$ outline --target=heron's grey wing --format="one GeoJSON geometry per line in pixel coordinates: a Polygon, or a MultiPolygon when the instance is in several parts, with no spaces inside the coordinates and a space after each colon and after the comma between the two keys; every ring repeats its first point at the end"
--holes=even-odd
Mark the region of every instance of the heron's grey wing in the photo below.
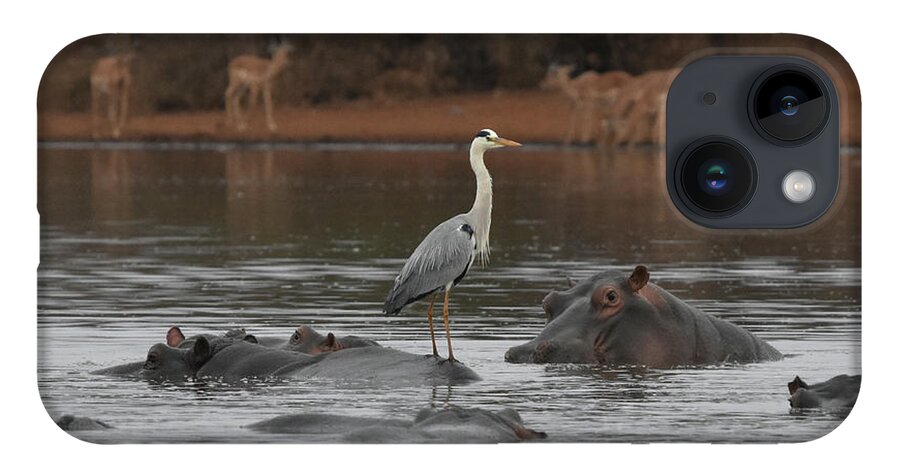
{"type": "Polygon", "coordinates": [[[385,300],[384,311],[388,315],[397,313],[406,305],[419,299],[462,278],[471,264],[474,257],[475,240],[473,229],[461,214],[444,222],[433,229],[419,245],[408,259],[395,281],[392,289],[385,300]]]}

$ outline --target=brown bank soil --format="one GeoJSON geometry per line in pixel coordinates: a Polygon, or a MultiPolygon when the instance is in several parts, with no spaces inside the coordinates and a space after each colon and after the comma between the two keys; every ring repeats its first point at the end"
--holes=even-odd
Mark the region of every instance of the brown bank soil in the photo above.
{"type": "MultiPolygon", "coordinates": [[[[276,131],[270,132],[266,127],[261,104],[251,113],[247,129],[239,131],[226,124],[224,110],[133,115],[129,118],[118,141],[209,141],[388,142],[458,143],[466,141],[482,128],[493,128],[503,136],[522,142],[561,142],[569,126],[570,106],[563,96],[543,91],[496,91],[491,93],[458,95],[383,103],[364,101],[317,107],[275,107],[276,131]]],[[[92,141],[91,119],[88,113],[39,112],[37,137],[42,141],[92,141]]],[[[104,120],[100,119],[100,140],[112,139],[104,120]]]]}

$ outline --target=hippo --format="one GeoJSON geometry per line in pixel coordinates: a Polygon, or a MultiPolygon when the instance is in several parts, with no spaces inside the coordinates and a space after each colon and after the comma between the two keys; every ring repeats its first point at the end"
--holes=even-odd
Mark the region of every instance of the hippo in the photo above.
{"type": "Polygon", "coordinates": [[[272,433],[306,435],[314,437],[319,441],[326,439],[359,443],[490,443],[513,442],[546,439],[546,433],[527,428],[516,410],[506,409],[496,412],[480,409],[451,406],[443,409],[427,408],[420,411],[413,420],[345,416],[322,414],[298,414],[281,416],[253,424],[248,427],[257,431],[272,433]]]}
{"type": "Polygon", "coordinates": [[[318,378],[347,381],[370,381],[387,385],[444,384],[458,384],[481,380],[476,373],[464,365],[433,357],[413,354],[394,349],[375,346],[346,349],[339,352],[326,352],[313,356],[297,352],[280,349],[273,349],[242,341],[220,346],[218,351],[211,351],[205,338],[199,337],[193,347],[185,348],[156,344],[150,349],[146,363],[139,376],[152,380],[182,380],[190,377],[219,379],[231,381],[252,378],[264,378],[301,379],[318,378]]]}
{"type": "Polygon", "coordinates": [[[112,428],[110,425],[96,419],[85,417],[78,417],[71,415],[64,415],[61,417],[54,421],[60,428],[67,432],[78,431],[89,431],[104,430],[112,428]]]}
{"type": "Polygon", "coordinates": [[[177,326],[168,330],[166,342],[152,345],[145,360],[136,370],[133,363],[97,371],[105,375],[130,375],[153,381],[182,381],[194,378],[232,381],[270,377],[291,379],[324,378],[331,380],[369,380],[388,385],[421,384],[458,384],[481,380],[476,373],[464,365],[431,356],[423,356],[383,347],[364,339],[359,339],[360,347],[343,348],[333,336],[324,338],[325,345],[341,352],[321,350],[314,356],[294,350],[267,347],[259,344],[259,340],[242,331],[221,336],[198,335],[187,339],[177,326]],[[125,368],[133,373],[117,372],[125,368]]]}
{"type": "MultiPolygon", "coordinates": [[[[203,365],[213,357],[213,345],[203,336],[199,336],[184,347],[174,346],[168,344],[154,344],[148,352],[143,366],[137,375],[142,378],[155,381],[179,381],[192,378],[203,365]]],[[[225,345],[217,345],[216,349],[221,350],[225,345]]]]}
{"type": "Polygon", "coordinates": [[[248,425],[247,428],[266,433],[306,435],[314,436],[318,440],[327,441],[370,426],[383,426],[393,428],[405,428],[411,425],[411,421],[402,419],[349,416],[320,413],[299,413],[279,416],[248,425]]]}
{"type": "MultiPolygon", "coordinates": [[[[167,346],[187,349],[192,348],[197,339],[202,337],[210,347],[212,354],[220,347],[239,340],[251,343],[256,343],[256,338],[248,333],[242,328],[231,329],[219,335],[211,334],[199,334],[186,338],[179,327],[175,326],[167,331],[166,340],[167,346]]],[[[142,360],[91,371],[91,374],[125,377],[136,377],[140,375],[147,363],[146,360],[142,360]]]]}
{"type": "Polygon", "coordinates": [[[279,372],[278,376],[293,378],[326,378],[330,380],[359,381],[370,381],[377,384],[389,385],[450,384],[463,384],[481,380],[480,376],[470,368],[458,362],[434,356],[414,354],[395,349],[378,346],[366,346],[319,354],[314,357],[305,365],[279,372]]]}
{"type": "Polygon", "coordinates": [[[820,408],[838,410],[849,410],[855,405],[861,384],[861,375],[850,376],[843,374],[834,377],[824,382],[809,385],[798,376],[787,384],[790,396],[788,400],[792,409],[820,408]]]}
{"type": "Polygon", "coordinates": [[[317,355],[324,352],[332,352],[349,348],[375,346],[380,346],[376,341],[351,335],[339,338],[330,332],[325,336],[306,324],[297,328],[287,342],[266,338],[260,338],[259,343],[266,346],[313,355],[317,355]]]}
{"type": "Polygon", "coordinates": [[[649,281],[649,271],[644,265],[637,265],[630,275],[613,271],[601,273],[577,283],[567,291],[551,292],[542,300],[548,323],[539,335],[528,343],[510,348],[505,355],[505,361],[515,363],[596,363],[610,365],[634,365],[657,368],[725,362],[751,362],[782,359],[782,353],[743,328],[710,315],[687,304],[649,281]]]}
{"type": "Polygon", "coordinates": [[[269,377],[304,364],[311,356],[297,352],[268,348],[257,344],[256,339],[244,337],[234,338],[216,338],[209,340],[204,334],[191,339],[184,339],[180,331],[175,333],[170,329],[166,343],[155,344],[151,347],[139,376],[149,380],[161,380],[176,381],[191,378],[210,378],[228,380],[236,380],[261,377],[269,377]]]}
{"type": "Polygon", "coordinates": [[[309,357],[299,353],[282,351],[270,354],[264,347],[257,345],[257,338],[242,329],[233,329],[221,334],[199,334],[186,338],[180,328],[175,326],[170,328],[166,334],[166,342],[151,346],[144,361],[122,364],[93,371],[92,374],[125,377],[137,377],[153,381],[182,381],[200,376],[230,379],[238,379],[256,376],[258,374],[267,375],[291,363],[297,363],[309,357]],[[228,352],[218,355],[227,348],[228,352]]]}
{"type": "Polygon", "coordinates": [[[224,348],[211,357],[207,362],[196,371],[195,376],[199,378],[210,378],[228,380],[236,380],[252,378],[263,378],[282,375],[290,370],[308,364],[312,357],[306,354],[278,349],[272,349],[246,342],[237,342],[224,348]]]}

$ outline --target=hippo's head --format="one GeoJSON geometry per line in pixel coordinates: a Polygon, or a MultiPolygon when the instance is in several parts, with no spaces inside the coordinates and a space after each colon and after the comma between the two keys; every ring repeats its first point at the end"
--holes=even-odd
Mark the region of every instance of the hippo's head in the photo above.
{"type": "Polygon", "coordinates": [[[192,344],[181,347],[176,347],[161,343],[153,345],[148,352],[144,365],[139,375],[149,380],[170,380],[175,381],[184,380],[193,376],[212,356],[212,351],[209,341],[203,336],[198,336],[192,344]]]}
{"type": "Polygon", "coordinates": [[[798,376],[788,384],[790,407],[794,410],[808,408],[825,408],[830,410],[849,411],[855,405],[860,388],[861,380],[861,375],[838,375],[826,381],[809,385],[798,376]]]}
{"type": "Polygon", "coordinates": [[[186,338],[179,327],[174,326],[167,331],[165,344],[155,344],[150,349],[139,375],[144,378],[151,380],[167,380],[178,381],[193,377],[200,368],[218,351],[236,341],[254,341],[253,336],[249,335],[242,329],[236,329],[228,331],[222,336],[216,336],[201,334],[186,338]]]}
{"type": "Polygon", "coordinates": [[[313,355],[340,350],[344,348],[342,342],[335,337],[333,333],[329,333],[324,336],[312,328],[304,325],[295,330],[287,345],[288,349],[294,351],[313,355]]]}
{"type": "Polygon", "coordinates": [[[667,366],[667,336],[673,332],[671,320],[663,317],[666,312],[665,291],[649,283],[649,273],[646,267],[638,265],[630,275],[617,272],[605,272],[577,283],[568,291],[552,292],[543,299],[543,308],[547,317],[547,324],[539,336],[528,343],[508,349],[505,361],[517,363],[552,363],[557,362],[580,363],[636,364],[652,366],[667,366]]]}

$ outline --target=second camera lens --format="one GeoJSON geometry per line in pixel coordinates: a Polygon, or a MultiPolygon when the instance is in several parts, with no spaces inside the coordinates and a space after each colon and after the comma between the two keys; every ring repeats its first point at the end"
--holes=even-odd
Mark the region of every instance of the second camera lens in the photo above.
{"type": "Polygon", "coordinates": [[[678,176],[678,191],[688,203],[693,205],[699,213],[709,216],[727,216],[740,210],[752,198],[756,182],[756,167],[748,151],[737,143],[727,138],[712,137],[703,139],[692,144],[687,148],[678,161],[676,172],[678,176]]]}

